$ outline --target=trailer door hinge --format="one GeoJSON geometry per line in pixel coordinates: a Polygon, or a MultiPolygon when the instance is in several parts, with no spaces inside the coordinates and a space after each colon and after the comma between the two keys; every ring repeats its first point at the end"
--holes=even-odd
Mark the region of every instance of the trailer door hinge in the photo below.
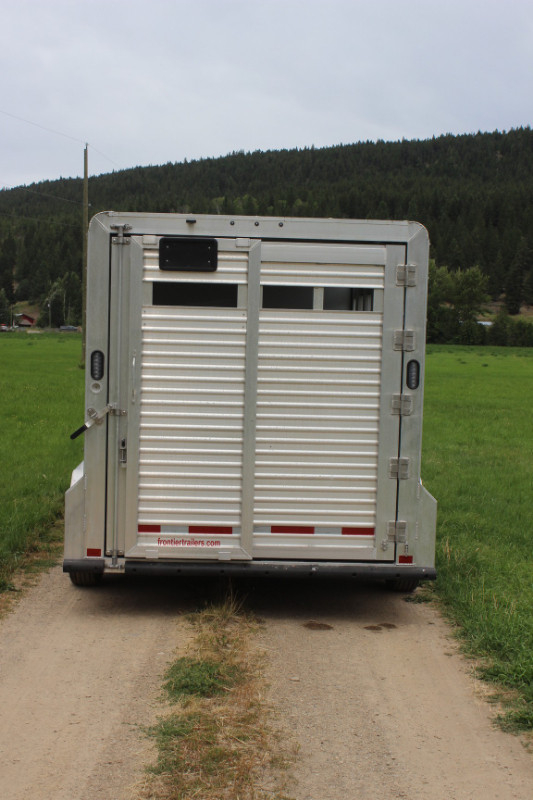
{"type": "Polygon", "coordinates": [[[415,350],[416,340],[415,331],[411,330],[396,330],[394,333],[393,349],[396,351],[401,351],[410,352],[415,350]]]}
{"type": "Polygon", "coordinates": [[[407,542],[407,521],[389,521],[387,525],[387,534],[389,542],[403,543],[407,542]]]}
{"type": "Polygon", "coordinates": [[[119,462],[121,466],[125,466],[127,463],[127,443],[125,438],[123,438],[120,443],[119,450],[119,462]]]}
{"type": "Polygon", "coordinates": [[[111,229],[117,231],[117,235],[112,237],[112,245],[129,245],[131,240],[127,237],[123,236],[125,232],[131,230],[132,226],[128,224],[121,225],[110,225],[111,229]]]}
{"type": "Polygon", "coordinates": [[[399,394],[394,394],[392,397],[392,415],[409,416],[412,412],[413,400],[411,395],[399,394]]]}
{"type": "Polygon", "coordinates": [[[396,286],[413,287],[417,285],[417,266],[413,264],[408,264],[406,265],[401,265],[397,266],[396,275],[396,286]]]}
{"type": "Polygon", "coordinates": [[[393,457],[389,459],[389,478],[397,480],[407,480],[409,477],[409,457],[393,457]]]}

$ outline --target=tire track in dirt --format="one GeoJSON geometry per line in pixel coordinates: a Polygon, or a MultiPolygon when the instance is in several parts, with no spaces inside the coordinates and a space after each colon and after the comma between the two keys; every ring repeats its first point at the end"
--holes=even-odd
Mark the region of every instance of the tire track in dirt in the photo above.
{"type": "Polygon", "coordinates": [[[0,706],[2,713],[0,732],[0,796],[5,800],[83,800],[96,797],[117,800],[130,796],[128,788],[142,773],[144,764],[151,758],[150,744],[139,728],[152,722],[158,709],[160,677],[174,650],[189,634],[176,623],[180,610],[173,593],[144,582],[135,586],[114,582],[93,590],[76,589],[57,567],[28,592],[10,615],[0,622],[0,706]]]}
{"type": "Polygon", "coordinates": [[[293,793],[295,800],[389,800],[393,798],[445,800],[530,800],[533,796],[533,759],[518,739],[494,727],[492,713],[447,627],[433,607],[404,602],[404,596],[389,593],[378,587],[351,587],[347,584],[305,582],[265,587],[251,600],[255,611],[267,620],[262,639],[268,654],[270,695],[282,727],[290,734],[300,750],[294,769],[295,787],[293,793]]]}

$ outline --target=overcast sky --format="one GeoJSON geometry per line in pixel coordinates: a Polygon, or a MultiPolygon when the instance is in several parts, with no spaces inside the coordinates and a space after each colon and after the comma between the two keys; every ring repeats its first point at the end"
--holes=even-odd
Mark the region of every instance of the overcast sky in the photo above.
{"type": "Polygon", "coordinates": [[[332,145],[370,140],[422,139],[448,132],[457,134],[525,126],[533,122],[533,0],[228,0],[0,0],[0,60],[3,82],[0,97],[0,186],[12,186],[82,174],[84,142],[88,142],[90,175],[128,167],[214,157],[232,152],[332,145]]]}

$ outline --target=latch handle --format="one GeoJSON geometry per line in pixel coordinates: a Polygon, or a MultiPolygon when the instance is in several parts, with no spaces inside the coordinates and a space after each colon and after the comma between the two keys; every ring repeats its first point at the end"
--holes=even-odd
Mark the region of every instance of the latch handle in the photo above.
{"type": "Polygon", "coordinates": [[[77,438],[88,429],[89,426],[86,424],[84,424],[74,432],[70,435],[70,439],[73,440],[77,438]]]}
{"type": "Polygon", "coordinates": [[[109,403],[102,411],[98,413],[93,409],[88,409],[88,415],[92,418],[70,435],[70,439],[73,440],[77,438],[95,424],[100,424],[106,415],[114,410],[115,406],[109,403]]]}

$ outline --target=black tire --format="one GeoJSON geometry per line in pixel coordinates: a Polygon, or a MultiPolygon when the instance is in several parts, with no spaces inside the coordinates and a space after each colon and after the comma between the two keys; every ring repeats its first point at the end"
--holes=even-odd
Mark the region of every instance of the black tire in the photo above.
{"type": "Polygon", "coordinates": [[[69,573],[71,582],[76,586],[87,587],[93,587],[99,585],[102,579],[102,573],[98,572],[78,571],[73,571],[69,573]]]}
{"type": "Polygon", "coordinates": [[[391,580],[387,582],[390,589],[396,592],[411,593],[415,591],[419,584],[419,580],[412,578],[396,578],[398,579],[391,580]]]}

